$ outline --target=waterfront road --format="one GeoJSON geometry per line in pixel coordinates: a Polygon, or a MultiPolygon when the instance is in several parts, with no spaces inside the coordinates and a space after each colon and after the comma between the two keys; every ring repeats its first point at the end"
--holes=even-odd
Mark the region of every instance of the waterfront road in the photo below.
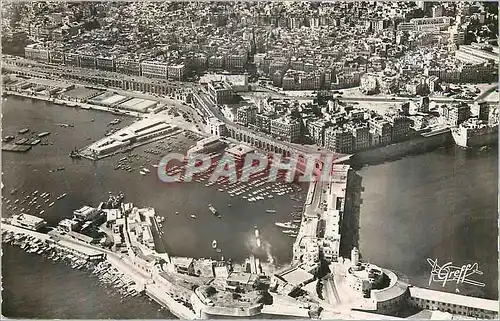
{"type": "MultiPolygon", "coordinates": [[[[37,71],[41,73],[50,73],[55,77],[65,74],[94,75],[98,75],[104,78],[116,79],[141,78],[136,76],[135,77],[113,72],[84,68],[69,66],[63,66],[54,64],[44,63],[13,56],[6,55],[2,55],[3,61],[3,67],[9,69],[14,68],[23,69],[27,69],[32,72],[37,71]]],[[[404,102],[417,99],[419,97],[387,97],[375,96],[345,97],[340,96],[338,100],[343,101],[387,102],[404,102]]],[[[244,95],[264,94],[281,99],[301,100],[305,101],[314,99],[314,97],[300,96],[291,96],[278,92],[267,89],[264,87],[257,87],[258,91],[249,92],[244,95]]],[[[497,84],[493,85],[473,100],[467,100],[442,97],[430,97],[430,101],[445,103],[463,102],[470,103],[482,99],[497,88],[497,84]]],[[[168,82],[179,86],[191,88],[195,90],[200,88],[198,84],[189,82],[170,81],[168,82]]]]}

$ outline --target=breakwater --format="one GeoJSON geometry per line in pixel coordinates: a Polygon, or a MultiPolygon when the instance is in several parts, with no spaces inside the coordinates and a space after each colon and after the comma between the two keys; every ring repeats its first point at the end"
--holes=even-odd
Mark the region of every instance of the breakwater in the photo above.
{"type": "Polygon", "coordinates": [[[56,239],[50,237],[46,234],[29,231],[19,228],[14,228],[6,223],[2,223],[2,242],[8,244],[19,247],[28,253],[35,253],[42,256],[46,259],[65,264],[75,269],[82,270],[87,270],[96,276],[101,283],[113,286],[115,289],[123,298],[136,296],[140,294],[141,290],[134,281],[125,274],[121,272],[110,263],[106,261],[104,255],[95,258],[89,257],[82,251],[77,250],[78,245],[69,246],[56,239]]]}

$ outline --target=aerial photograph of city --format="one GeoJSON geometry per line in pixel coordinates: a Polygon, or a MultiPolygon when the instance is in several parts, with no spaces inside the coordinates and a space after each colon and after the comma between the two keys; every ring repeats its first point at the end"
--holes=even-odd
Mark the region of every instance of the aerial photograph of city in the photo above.
{"type": "Polygon", "coordinates": [[[499,59],[498,2],[378,1],[137,1],[3,1],[1,8],[1,71],[2,151],[1,156],[2,318],[49,319],[416,319],[460,320],[499,319],[498,191],[499,59]]]}

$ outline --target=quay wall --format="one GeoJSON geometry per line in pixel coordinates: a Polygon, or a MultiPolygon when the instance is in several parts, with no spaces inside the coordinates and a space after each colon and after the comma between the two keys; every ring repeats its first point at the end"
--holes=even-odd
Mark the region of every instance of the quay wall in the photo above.
{"type": "Polygon", "coordinates": [[[409,154],[417,154],[427,152],[443,146],[453,145],[454,141],[450,130],[445,132],[426,137],[424,136],[419,136],[406,141],[385,146],[358,152],[355,153],[352,159],[355,163],[360,163],[362,164],[376,162],[381,162],[405,156],[409,154]]]}
{"type": "Polygon", "coordinates": [[[157,285],[153,284],[146,285],[145,293],[159,304],[168,308],[170,312],[180,319],[188,319],[186,320],[198,319],[194,312],[182,304],[174,300],[174,298],[167,293],[161,288],[157,285]]]}
{"type": "Polygon", "coordinates": [[[211,307],[209,306],[205,306],[201,313],[202,319],[230,319],[241,318],[258,317],[261,313],[262,307],[262,303],[251,307],[241,308],[234,307],[234,308],[229,307],[215,306],[211,307]]]}
{"type": "MultiPolygon", "coordinates": [[[[79,107],[83,109],[104,111],[105,112],[110,112],[112,113],[130,117],[143,117],[144,114],[137,112],[130,111],[114,110],[114,108],[107,107],[78,102],[73,102],[66,100],[57,99],[58,102],[67,103],[71,103],[75,105],[75,107],[67,107],[70,108],[74,108],[79,107]]],[[[27,94],[14,91],[7,91],[7,90],[3,92],[7,95],[17,96],[20,97],[33,99],[50,102],[55,103],[51,98],[44,96],[27,94]]]]}

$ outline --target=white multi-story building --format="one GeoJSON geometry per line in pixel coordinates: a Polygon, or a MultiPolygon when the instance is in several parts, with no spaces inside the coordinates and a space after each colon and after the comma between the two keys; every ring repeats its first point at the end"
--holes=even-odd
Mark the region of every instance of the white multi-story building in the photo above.
{"type": "Polygon", "coordinates": [[[180,63],[182,64],[172,65],[168,66],[168,78],[171,79],[177,80],[181,80],[183,79],[186,72],[186,66],[184,63],[180,63]]]}
{"type": "Polygon", "coordinates": [[[225,123],[215,117],[213,117],[208,120],[207,124],[208,130],[210,134],[219,137],[221,137],[226,135],[226,131],[227,129],[225,123]]]}
{"type": "Polygon", "coordinates": [[[293,119],[289,116],[285,116],[280,118],[271,120],[271,135],[275,136],[275,137],[284,141],[291,142],[295,142],[299,139],[300,135],[300,131],[301,125],[299,121],[295,119],[293,119]]]}
{"type": "Polygon", "coordinates": [[[75,219],[79,221],[85,221],[93,219],[94,217],[98,215],[99,211],[97,208],[95,208],[88,206],[84,206],[79,209],[75,210],[73,213],[75,219]]]}
{"type": "Polygon", "coordinates": [[[148,60],[149,61],[145,61],[141,62],[141,75],[145,77],[151,78],[155,78],[166,79],[168,76],[168,64],[163,62],[158,61],[154,61],[148,60]]]}

